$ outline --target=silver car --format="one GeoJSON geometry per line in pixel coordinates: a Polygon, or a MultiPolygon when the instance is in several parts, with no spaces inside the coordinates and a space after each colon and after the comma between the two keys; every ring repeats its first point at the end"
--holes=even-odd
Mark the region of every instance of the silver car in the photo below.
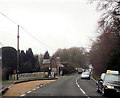
{"type": "Polygon", "coordinates": [[[86,71],[88,72],[83,72],[81,75],[81,79],[90,79],[90,72],[86,71]]]}

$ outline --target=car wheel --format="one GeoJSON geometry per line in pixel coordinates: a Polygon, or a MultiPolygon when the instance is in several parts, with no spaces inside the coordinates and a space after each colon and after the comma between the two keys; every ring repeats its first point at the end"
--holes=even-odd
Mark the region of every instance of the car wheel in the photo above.
{"type": "Polygon", "coordinates": [[[105,89],[106,88],[102,88],[102,95],[105,96],[107,95],[107,93],[105,89]]]}
{"type": "Polygon", "coordinates": [[[99,86],[97,84],[97,92],[100,93],[99,86]]]}

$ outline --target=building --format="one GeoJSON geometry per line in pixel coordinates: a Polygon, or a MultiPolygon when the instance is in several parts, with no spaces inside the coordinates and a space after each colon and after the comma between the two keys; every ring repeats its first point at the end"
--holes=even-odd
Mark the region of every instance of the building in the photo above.
{"type": "Polygon", "coordinates": [[[43,59],[43,61],[42,66],[47,67],[51,68],[50,67],[50,59],[43,59]]]}
{"type": "Polygon", "coordinates": [[[50,63],[51,61],[51,72],[54,72],[56,75],[58,70],[57,67],[57,63],[56,58],[51,58],[50,63]]]}

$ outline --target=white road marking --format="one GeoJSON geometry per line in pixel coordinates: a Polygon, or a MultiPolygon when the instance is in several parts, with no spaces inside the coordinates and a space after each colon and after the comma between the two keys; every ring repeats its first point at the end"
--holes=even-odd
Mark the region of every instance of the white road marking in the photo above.
{"type": "Polygon", "coordinates": [[[33,91],[35,90],[37,89],[33,89],[33,91]]]}
{"type": "Polygon", "coordinates": [[[78,81],[79,77],[76,79],[76,84],[79,88],[80,87],[77,81],[78,81]]]}
{"type": "MultiPolygon", "coordinates": [[[[36,89],[34,89],[32,91],[29,91],[27,92],[28,94],[31,93],[32,91],[35,91],[36,89],[39,89],[39,88],[49,83],[45,83],[46,84],[40,85],[41,86],[36,88],[36,89]]],[[[22,94],[22,95],[20,95],[20,97],[25,96],[26,94],[22,94]]],[[[50,83],[50,82],[49,82],[50,83]]]]}
{"type": "Polygon", "coordinates": [[[39,87],[36,88],[39,89],[39,87]]]}
{"type": "Polygon", "coordinates": [[[92,80],[95,80],[93,81],[98,82],[92,77],[91,76],[92,80]]]}
{"type": "Polygon", "coordinates": [[[19,97],[25,96],[27,94],[23,94],[19,97]]]}
{"type": "Polygon", "coordinates": [[[27,92],[28,94],[32,92],[30,91],[27,92]]]}
{"type": "Polygon", "coordinates": [[[80,78],[79,76],[76,80],[76,84],[80,90],[81,90],[83,94],[89,98],[90,98],[86,93],[80,86],[78,83],[78,79],[80,78]]]}
{"type": "Polygon", "coordinates": [[[80,87],[80,89],[83,93],[83,94],[87,95],[86,94],[80,87]]]}
{"type": "Polygon", "coordinates": [[[41,88],[43,85],[40,85],[41,88]]]}

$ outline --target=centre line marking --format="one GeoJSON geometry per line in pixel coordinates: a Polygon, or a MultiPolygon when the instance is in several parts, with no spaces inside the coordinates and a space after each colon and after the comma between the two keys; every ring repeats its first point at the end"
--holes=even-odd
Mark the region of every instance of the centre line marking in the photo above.
{"type": "Polygon", "coordinates": [[[78,83],[78,79],[81,77],[77,77],[76,82],[76,84],[83,94],[89,98],[90,98],[86,93],[80,86],[78,83]]]}

